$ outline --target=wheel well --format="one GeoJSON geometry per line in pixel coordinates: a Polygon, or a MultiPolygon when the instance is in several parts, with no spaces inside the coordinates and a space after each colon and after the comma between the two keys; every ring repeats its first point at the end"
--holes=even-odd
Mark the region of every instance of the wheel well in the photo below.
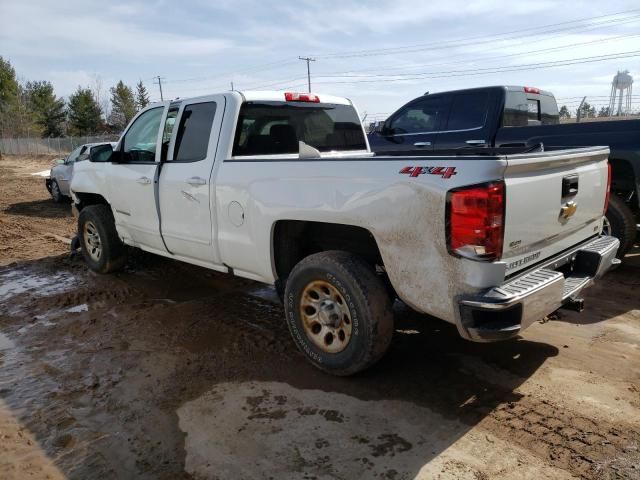
{"type": "Polygon", "coordinates": [[[106,199],[100,195],[93,193],[75,192],[75,195],[79,202],[75,206],[80,210],[87,206],[100,204],[109,205],[106,199]]]}
{"type": "Polygon", "coordinates": [[[276,222],[273,232],[273,255],[276,274],[279,281],[285,280],[293,268],[299,261],[311,254],[329,250],[338,250],[347,251],[358,255],[372,265],[383,266],[381,255],[373,235],[366,229],[356,226],[330,223],[306,221],[283,220],[276,222]]]}
{"type": "Polygon", "coordinates": [[[612,169],[612,180],[611,189],[612,193],[621,196],[626,201],[631,196],[632,198],[630,207],[631,205],[634,209],[638,207],[640,199],[636,198],[633,198],[632,194],[637,194],[636,189],[636,180],[634,171],[632,166],[628,161],[619,159],[611,158],[610,162],[612,169]]]}

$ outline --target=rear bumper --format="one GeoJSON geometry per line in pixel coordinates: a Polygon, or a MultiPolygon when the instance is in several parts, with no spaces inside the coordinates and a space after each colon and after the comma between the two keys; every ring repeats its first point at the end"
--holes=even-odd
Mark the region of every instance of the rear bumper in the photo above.
{"type": "Polygon", "coordinates": [[[571,250],[551,259],[540,266],[498,287],[491,288],[477,296],[459,298],[459,322],[458,327],[463,337],[474,341],[487,342],[507,339],[515,336],[534,322],[541,319],[566,304],[578,302],[581,291],[619,262],[615,257],[620,243],[617,238],[606,236],[599,236],[571,250]],[[556,270],[561,267],[562,271],[556,270]]]}

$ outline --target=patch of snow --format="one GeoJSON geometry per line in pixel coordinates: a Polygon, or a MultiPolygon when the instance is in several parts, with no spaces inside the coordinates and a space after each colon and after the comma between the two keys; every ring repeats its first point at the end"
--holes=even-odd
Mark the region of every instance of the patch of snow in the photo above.
{"type": "Polygon", "coordinates": [[[70,289],[77,282],[74,276],[66,272],[61,272],[54,274],[42,274],[30,272],[26,272],[22,270],[11,270],[7,272],[0,274],[0,301],[4,302],[13,297],[19,294],[27,292],[37,296],[48,296],[64,292],[70,289]]]}
{"type": "Polygon", "coordinates": [[[71,313],[77,313],[84,312],[88,311],[88,305],[86,304],[81,304],[67,309],[64,311],[71,313]]]}
{"type": "Polygon", "coordinates": [[[5,350],[9,350],[15,348],[15,344],[10,338],[5,335],[1,333],[0,334],[0,351],[5,350]]]}
{"type": "Polygon", "coordinates": [[[45,177],[45,178],[50,176],[50,170],[44,170],[42,171],[29,174],[33,176],[38,176],[45,177]]]}

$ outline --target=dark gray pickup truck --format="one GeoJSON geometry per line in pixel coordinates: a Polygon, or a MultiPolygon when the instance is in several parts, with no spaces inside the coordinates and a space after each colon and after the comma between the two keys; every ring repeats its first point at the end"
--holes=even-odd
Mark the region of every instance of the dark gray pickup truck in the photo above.
{"type": "Polygon", "coordinates": [[[495,86],[422,95],[403,106],[368,136],[370,147],[375,153],[388,155],[427,154],[494,154],[498,151],[520,152],[529,149],[542,148],[546,150],[590,146],[609,146],[612,171],[612,195],[606,215],[610,232],[621,240],[619,256],[623,256],[633,245],[640,216],[640,120],[620,120],[560,124],[557,104],[553,94],[532,87],[510,86],[495,86]]]}

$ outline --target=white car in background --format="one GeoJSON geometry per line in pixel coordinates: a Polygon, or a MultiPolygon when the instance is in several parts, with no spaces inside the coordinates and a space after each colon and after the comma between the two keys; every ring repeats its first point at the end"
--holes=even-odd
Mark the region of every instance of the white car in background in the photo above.
{"type": "MultiPolygon", "coordinates": [[[[99,143],[89,143],[81,145],[75,149],[65,158],[56,160],[56,165],[52,168],[49,176],[45,181],[46,187],[55,202],[60,203],[70,197],[70,185],[73,173],[74,164],[78,161],[87,160],[89,156],[92,147],[104,145],[110,142],[101,142],[99,143]]],[[[115,148],[116,143],[111,143],[111,147],[115,148]]]]}

